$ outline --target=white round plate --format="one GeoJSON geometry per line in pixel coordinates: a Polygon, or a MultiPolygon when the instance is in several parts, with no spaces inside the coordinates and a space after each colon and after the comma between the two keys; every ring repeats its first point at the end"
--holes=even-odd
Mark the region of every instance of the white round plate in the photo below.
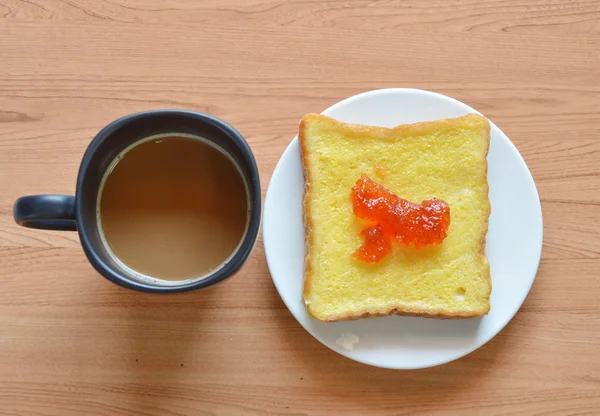
{"type": "MultiPolygon", "coordinates": [[[[266,257],[275,286],[286,305],[301,325],[320,342],[344,356],[369,365],[397,369],[412,369],[430,367],[457,359],[477,349],[491,339],[506,325],[519,309],[532,286],[541,256],[543,227],[540,201],[533,179],[521,155],[503,132],[492,123],[488,165],[489,195],[492,211],[489,221],[486,250],[491,268],[492,283],[491,308],[489,314],[481,318],[458,320],[441,320],[413,317],[393,316],[373,319],[328,323],[318,321],[308,315],[302,297],[304,257],[305,253],[302,198],[304,183],[297,136],[290,144],[282,156],[273,174],[265,200],[263,223],[263,232],[266,257]]],[[[345,122],[388,127],[409,123],[459,116],[477,111],[459,101],[433,92],[411,89],[386,89],[367,92],[346,99],[325,110],[323,114],[345,122]]]]}

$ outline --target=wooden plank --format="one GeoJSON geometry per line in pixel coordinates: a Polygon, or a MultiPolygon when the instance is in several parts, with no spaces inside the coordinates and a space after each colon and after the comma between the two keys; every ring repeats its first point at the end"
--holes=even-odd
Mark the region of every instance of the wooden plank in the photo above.
{"type": "Polygon", "coordinates": [[[596,414],[600,408],[600,317],[598,271],[600,263],[600,9],[596,1],[539,0],[475,1],[329,1],[319,2],[268,0],[227,1],[145,0],[0,0],[0,277],[0,415],[411,415],[596,414]],[[261,242],[240,274],[210,290],[171,296],[156,296],[125,291],[97,275],[84,257],[76,233],[31,231],[14,225],[11,207],[17,196],[34,193],[72,193],[81,156],[90,140],[104,125],[125,114],[148,109],[177,107],[207,112],[231,122],[248,139],[259,162],[263,194],[280,155],[296,133],[299,119],[307,112],[318,112],[347,96],[386,86],[423,88],[450,95],[482,111],[510,137],[529,165],[541,196],[545,226],[543,259],[533,289],[519,313],[497,337],[467,357],[440,367],[404,372],[367,367],[339,356],[311,337],[288,312],[271,283],[261,242]]]}

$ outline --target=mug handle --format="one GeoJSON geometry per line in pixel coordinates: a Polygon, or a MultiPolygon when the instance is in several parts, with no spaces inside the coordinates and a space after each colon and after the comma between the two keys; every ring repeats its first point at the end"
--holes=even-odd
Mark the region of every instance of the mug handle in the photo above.
{"type": "Polygon", "coordinates": [[[51,230],[73,231],[77,230],[75,215],[75,197],[66,195],[33,195],[21,197],[14,203],[14,218],[17,224],[29,228],[51,230]]]}

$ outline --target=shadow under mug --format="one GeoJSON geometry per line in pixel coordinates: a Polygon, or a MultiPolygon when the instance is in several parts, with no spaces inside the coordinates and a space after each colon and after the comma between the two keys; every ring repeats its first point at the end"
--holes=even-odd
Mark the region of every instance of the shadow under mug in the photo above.
{"type": "Polygon", "coordinates": [[[14,205],[14,216],[17,223],[25,227],[52,230],[78,231],[82,246],[87,257],[95,269],[107,279],[123,287],[145,292],[167,293],[193,290],[213,285],[233,275],[245,262],[252,252],[258,238],[261,219],[261,191],[257,165],[251,149],[240,133],[227,123],[209,115],[190,111],[174,110],[155,110],[133,114],[114,121],[99,132],[89,145],[83,157],[78,175],[75,196],[59,195],[32,195],[19,198],[14,205]],[[227,262],[209,274],[191,282],[169,282],[153,279],[141,279],[119,264],[109,255],[102,240],[97,219],[97,203],[102,179],[115,158],[129,146],[148,137],[161,134],[179,134],[198,136],[212,142],[235,161],[241,171],[249,192],[249,212],[247,229],[240,245],[227,262]]]}

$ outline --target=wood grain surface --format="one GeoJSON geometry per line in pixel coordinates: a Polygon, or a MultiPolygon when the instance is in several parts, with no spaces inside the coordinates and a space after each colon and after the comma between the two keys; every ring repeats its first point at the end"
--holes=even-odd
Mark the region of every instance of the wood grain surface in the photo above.
{"type": "Polygon", "coordinates": [[[0,0],[0,415],[160,415],[175,416],[190,415],[593,415],[600,414],[600,44],[600,4],[597,0],[309,1],[259,0],[0,0]],[[261,243],[240,274],[210,290],[173,296],[146,295],[121,289],[99,276],[87,262],[75,233],[32,231],[14,225],[11,206],[18,196],[35,193],[72,193],[82,153],[94,134],[113,119],[140,110],[176,107],[208,112],[233,124],[249,141],[257,157],[264,189],[283,150],[295,135],[299,119],[358,92],[385,87],[418,87],[448,94],[482,111],[512,139],[531,169],[541,196],[545,223],[543,259],[533,289],[519,313],[498,336],[476,352],[447,365],[419,371],[394,371],[368,367],[337,355],[309,336],[287,311],[270,280],[261,243]]]}

